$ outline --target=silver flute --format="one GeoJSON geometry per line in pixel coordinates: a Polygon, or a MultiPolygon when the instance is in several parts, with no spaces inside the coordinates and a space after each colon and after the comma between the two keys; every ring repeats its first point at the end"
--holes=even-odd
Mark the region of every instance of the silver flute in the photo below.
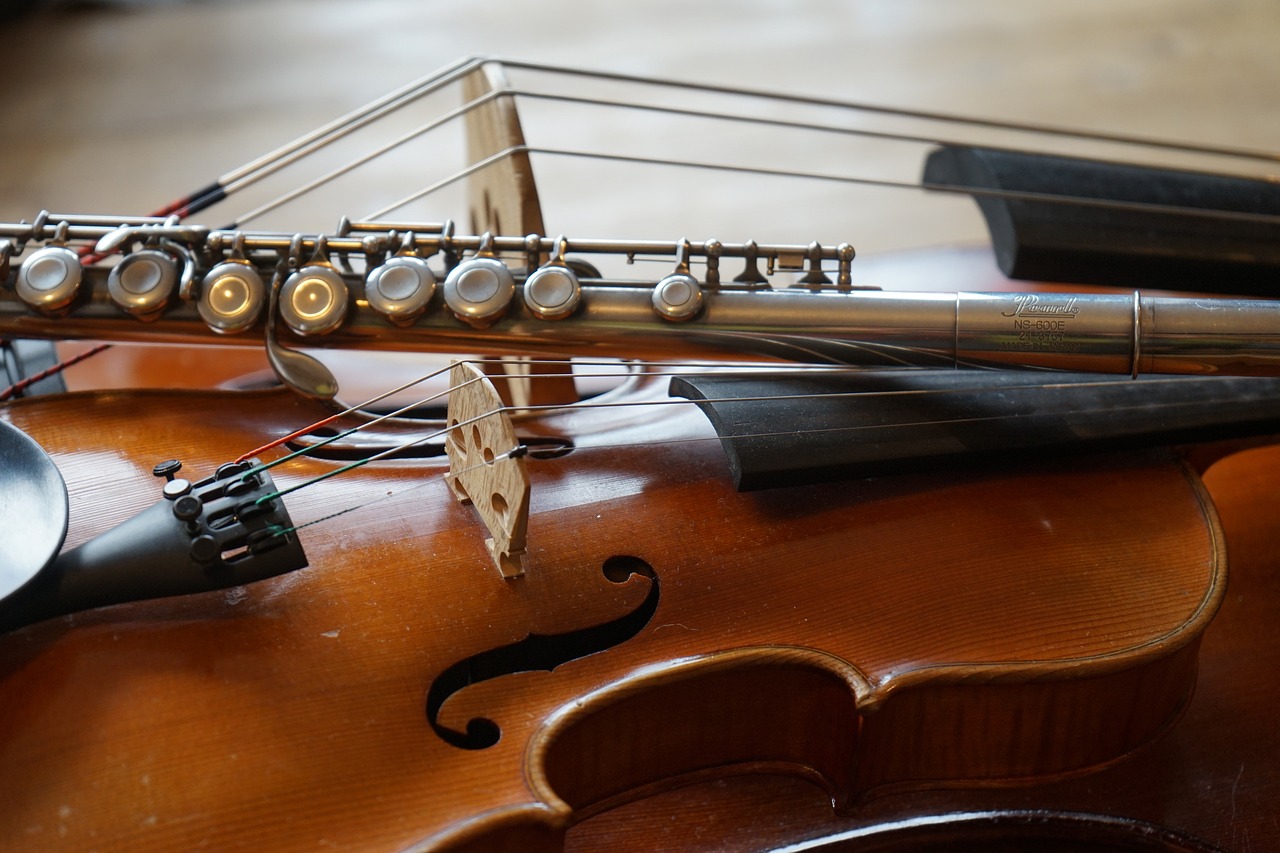
{"type": "Polygon", "coordinates": [[[0,336],[260,346],[267,340],[301,346],[462,353],[684,360],[755,357],[851,365],[1046,369],[1128,374],[1280,375],[1280,303],[1267,300],[1152,296],[1146,294],[889,292],[852,286],[850,245],[603,240],[455,234],[452,223],[344,222],[331,234],[217,231],[158,218],[42,214],[32,223],[0,224],[0,336]],[[600,256],[673,258],[675,268],[657,281],[625,281],[604,277],[583,257],[600,256]],[[742,271],[728,281],[720,274],[723,260],[735,258],[742,271]]]}

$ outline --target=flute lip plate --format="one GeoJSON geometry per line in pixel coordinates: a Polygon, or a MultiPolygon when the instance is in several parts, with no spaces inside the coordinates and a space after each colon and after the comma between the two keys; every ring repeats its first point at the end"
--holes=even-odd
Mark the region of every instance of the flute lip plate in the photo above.
{"type": "Polygon", "coordinates": [[[50,458],[36,442],[15,426],[0,420],[0,487],[0,598],[6,597],[29,582],[56,557],[65,539],[68,527],[68,493],[60,473],[50,458]]]}

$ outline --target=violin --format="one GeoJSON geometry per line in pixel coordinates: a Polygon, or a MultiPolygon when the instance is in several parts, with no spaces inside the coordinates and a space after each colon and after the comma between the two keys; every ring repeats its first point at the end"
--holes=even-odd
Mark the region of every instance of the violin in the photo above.
{"type": "MultiPolygon", "coordinates": [[[[61,220],[94,240],[185,247],[207,276],[215,258],[269,272],[263,253],[281,257],[257,320],[283,386],[256,390],[106,390],[13,400],[1,416],[44,448],[68,486],[67,555],[157,504],[157,463],[180,458],[185,473],[241,484],[248,454],[287,453],[262,501],[288,508],[271,532],[305,550],[305,567],[176,598],[125,601],[20,625],[0,642],[0,755],[10,847],[506,850],[705,848],[892,849],[1052,841],[1062,849],[1202,850],[1275,841],[1268,774],[1246,767],[1276,754],[1265,711],[1276,646],[1261,629],[1270,603],[1273,450],[1178,452],[1159,447],[1069,456],[1031,452],[988,464],[739,491],[724,452],[731,439],[694,405],[669,405],[669,364],[618,367],[619,385],[579,405],[548,405],[478,371],[454,367],[444,428],[350,410],[335,419],[315,374],[271,337],[276,320],[305,340],[307,312],[269,305],[306,290],[304,270],[336,292],[349,233],[303,239],[181,233],[168,221],[98,226],[61,220]]],[[[345,315],[320,338],[491,348],[490,328],[525,353],[520,315],[470,324],[448,314],[407,314],[369,322],[383,337],[362,334],[345,315]]],[[[1137,339],[1155,364],[1268,366],[1271,343],[1166,352],[1129,326],[1079,334],[1102,342],[1071,367],[1138,364],[1137,339]]],[[[381,227],[375,270],[433,240],[455,269],[499,279],[503,240],[381,227]]],[[[689,257],[767,258],[822,275],[821,260],[845,262],[840,247],[685,244],[667,286],[686,285],[689,257]]],[[[110,272],[86,270],[94,297],[50,310],[48,323],[90,338],[109,332],[110,272]]],[[[710,315],[765,294],[752,287],[711,293],[699,318],[660,316],[640,340],[653,355],[710,315]]],[[[114,333],[125,340],[210,338],[189,301],[114,333]]],[[[523,290],[542,268],[590,280],[590,267],[570,267],[559,239],[528,244],[523,290]]],[[[506,187],[478,217],[528,223],[531,183],[489,176],[506,187]]],[[[485,150],[520,144],[508,102],[495,97],[485,150]]],[[[626,287],[585,284],[580,312],[615,298],[618,328],[630,325],[626,287]]],[[[1270,303],[1247,299],[1235,307],[1250,323],[1270,303]]],[[[645,292],[646,310],[680,308],[675,289],[665,303],[645,292]]],[[[757,397],[705,395],[704,409],[757,397]]],[[[480,74],[467,85],[502,94],[502,84],[480,74]]],[[[1161,317],[1182,302],[1146,302],[1161,317]]],[[[220,552],[211,576],[241,556],[220,552]]],[[[816,288],[805,298],[857,298],[816,288]]],[[[1222,336],[1257,337],[1249,324],[1222,336]]]]}

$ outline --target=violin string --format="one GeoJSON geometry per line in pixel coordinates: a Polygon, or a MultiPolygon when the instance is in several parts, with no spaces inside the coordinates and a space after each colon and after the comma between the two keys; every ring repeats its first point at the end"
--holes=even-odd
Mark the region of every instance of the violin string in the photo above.
{"type": "Polygon", "coordinates": [[[0,402],[19,396],[30,387],[43,380],[57,374],[106,350],[111,348],[111,344],[102,343],[93,346],[88,350],[62,360],[36,373],[15,382],[8,387],[0,391],[0,402]]]}
{"type": "Polygon", "coordinates": [[[481,57],[461,58],[397,90],[368,103],[299,139],[237,169],[220,180],[229,194],[295,162],[299,159],[423,98],[459,80],[481,66],[484,61],[481,57]]]}
{"type": "MultiPolygon", "coordinates": [[[[719,442],[813,435],[847,433],[862,433],[875,430],[894,430],[913,427],[1011,421],[1040,416],[1040,412],[1006,413],[875,424],[848,425],[811,429],[793,429],[737,434],[728,436],[708,435],[608,444],[593,444],[573,447],[573,453],[623,450],[704,442],[719,442]]],[[[427,486],[435,482],[437,477],[461,476],[473,470],[491,466],[508,458],[527,455],[528,445],[518,444],[512,448],[494,455],[492,459],[476,463],[458,471],[447,470],[437,475],[427,475],[421,482],[396,490],[387,491],[372,499],[358,503],[303,523],[273,531],[274,536],[287,535],[427,486]]],[[[494,411],[480,414],[454,427],[446,427],[433,434],[329,473],[259,498],[258,504],[293,493],[313,484],[411,446],[498,413],[494,411]]],[[[1108,411],[1155,411],[1184,404],[1179,401],[1156,401],[1123,406],[1109,406],[1108,411]]],[[[1085,414],[1097,410],[1088,408],[1074,408],[1056,412],[1061,415],[1085,414]]],[[[684,403],[724,402],[720,400],[674,400],[662,402],[684,403]]],[[[1098,383],[1061,383],[1071,387],[1091,386],[1098,383]]],[[[1178,377],[1167,377],[1148,381],[1178,381],[1178,377]]]]}
{"type": "Polygon", "coordinates": [[[449,369],[448,365],[414,379],[397,387],[342,410],[282,437],[247,452],[234,460],[236,464],[314,431],[343,417],[365,409],[387,398],[431,379],[449,369]]]}
{"type": "Polygon", "coordinates": [[[181,220],[218,202],[315,152],[459,79],[479,67],[484,60],[478,57],[461,59],[367,103],[346,114],[228,172],[206,185],[160,207],[149,215],[158,217],[175,216],[181,220]]]}
{"type": "Polygon", "coordinates": [[[455,109],[446,112],[434,119],[382,145],[375,147],[355,158],[287,192],[273,198],[238,216],[228,228],[238,228],[293,200],[314,191],[340,177],[380,157],[457,119],[502,96],[502,91],[494,91],[478,97],[455,109]]]}
{"type": "MultiPolygon", "coordinates": [[[[272,536],[281,536],[298,531],[368,507],[375,504],[424,488],[436,481],[436,476],[427,476],[419,482],[402,488],[389,490],[370,500],[362,502],[314,519],[288,527],[280,527],[272,536]]],[[[528,449],[523,445],[519,445],[509,450],[495,455],[491,461],[478,462],[457,472],[447,471],[437,475],[442,479],[452,475],[461,476],[471,471],[492,465],[518,455],[523,455],[528,449]]]]}
{"type": "MultiPolygon", "coordinates": [[[[183,220],[218,203],[311,154],[461,78],[484,63],[481,58],[464,58],[370,102],[226,173],[209,183],[153,210],[148,216],[183,220]]],[[[82,262],[87,265],[101,261],[105,256],[86,246],[81,252],[82,262]]]]}
{"type": "MultiPolygon", "coordinates": [[[[816,133],[830,133],[868,139],[923,145],[957,146],[963,143],[936,135],[923,135],[845,127],[813,122],[802,122],[741,113],[718,112],[568,95],[507,87],[487,92],[367,152],[238,216],[227,228],[238,228],[414,140],[418,139],[505,96],[599,108],[651,112],[706,121],[720,121],[816,133]]],[[[901,189],[917,189],[1010,200],[1029,200],[1127,210],[1152,210],[1190,215],[1221,214],[1223,218],[1247,221],[1274,221],[1275,215],[1150,202],[1146,203],[1077,197],[1053,193],[994,189],[963,185],[946,185],[739,166],[662,158],[644,158],[540,147],[514,146],[453,174],[363,218],[375,219],[439,191],[496,162],[521,153],[533,153],[751,174],[759,176],[789,177],[901,189]]],[[[992,150],[1012,151],[1018,150],[985,145],[992,150]]],[[[1112,160],[1098,160],[1101,164],[1119,162],[1112,160]]]]}
{"type": "MultiPolygon", "coordinates": [[[[853,391],[822,394],[754,395],[699,399],[671,398],[656,400],[592,401],[564,404],[501,406],[414,438],[376,453],[258,498],[254,503],[259,504],[288,495],[405,451],[431,440],[465,428],[483,419],[517,411],[523,413],[560,411],[568,409],[631,408],[650,406],[677,406],[857,397],[861,399],[895,396],[937,396],[950,393],[972,393],[975,388],[955,389],[897,389],[886,391],[853,391]]],[[[833,428],[813,431],[820,432],[854,431],[871,428],[882,429],[994,420],[1013,416],[993,415],[972,417],[833,428]]],[[[1045,389],[1094,387],[1104,383],[1137,382],[1148,384],[1181,380],[1178,376],[1137,380],[1102,380],[1094,382],[1036,384],[1025,386],[1004,386],[1004,391],[1026,388],[1045,389]]],[[[256,467],[244,476],[269,468],[286,460],[306,455],[329,443],[332,438],[294,452],[283,459],[256,467]]],[[[811,430],[788,430],[751,436],[733,436],[739,438],[788,436],[811,430]]],[[[1160,408],[1178,403],[1167,403],[1108,408],[1112,410],[1160,408]]],[[[1074,409],[1059,412],[1065,415],[1082,413],[1090,410],[1074,409]]],[[[348,435],[361,430],[362,426],[348,431],[348,435]]],[[[643,446],[645,442],[637,442],[627,446],[643,446]]]]}
{"type": "MultiPolygon", "coordinates": [[[[654,400],[602,401],[585,400],[566,403],[505,405],[481,414],[452,428],[468,425],[475,420],[507,413],[560,412],[586,409],[698,404],[722,404],[779,400],[802,400],[854,397],[869,399],[895,397],[960,395],[985,389],[961,385],[955,388],[936,388],[861,390],[783,395],[743,396],[698,399],[674,398],[654,400]]],[[[369,420],[251,471],[264,470],[327,445],[431,402],[487,377],[474,377],[390,412],[374,416],[369,420]]],[[[1138,379],[1118,377],[1078,382],[1012,384],[1001,386],[1000,391],[1082,389],[1124,384],[1150,385],[1183,382],[1186,378],[1178,376],[1146,377],[1138,379]]],[[[628,378],[628,374],[568,371],[548,373],[510,374],[496,378],[530,381],[571,378],[584,379],[628,378]]],[[[684,377],[741,375],[741,371],[715,368],[700,373],[688,370],[678,363],[664,363],[672,370],[653,370],[648,367],[637,375],[649,378],[664,376],[684,377]]],[[[831,375],[872,373],[867,368],[833,365],[793,365],[831,375]]],[[[269,449],[306,434],[335,419],[331,416],[260,449],[269,449]]],[[[445,433],[446,428],[392,450],[402,450],[445,433]]],[[[395,390],[402,390],[443,372],[442,368],[406,384],[395,390]]],[[[581,364],[572,360],[546,360],[538,363],[549,365],[570,365],[581,364]]],[[[367,402],[376,402],[396,392],[385,392],[367,402]]],[[[348,408],[343,414],[359,411],[365,402],[348,408]]],[[[790,372],[793,364],[772,372],[790,372]]],[[[469,360],[461,363],[477,364],[483,360],[469,360]]]]}
{"type": "MultiPolygon", "coordinates": [[[[725,435],[696,436],[611,444],[589,444],[575,447],[574,452],[605,450],[614,450],[704,441],[744,440],[844,433],[858,433],[876,430],[896,430],[909,428],[1003,421],[1011,421],[1042,416],[1043,412],[1025,412],[988,414],[870,424],[847,425],[831,427],[793,429],[725,435]]],[[[1127,411],[1153,411],[1184,405],[1182,401],[1155,401],[1151,402],[1106,407],[1108,412],[1127,411]]],[[[1093,408],[1056,409],[1052,414],[1064,416],[1087,414],[1098,411],[1093,408]]],[[[697,404],[726,402],[720,399],[673,401],[697,404]]],[[[789,399],[784,396],[763,399],[789,399]]],[[[1069,387],[1079,387],[1088,383],[1080,383],[1069,387]]],[[[929,390],[915,393],[934,393],[929,390]]],[[[976,389],[964,389],[971,393],[976,389]]],[[[867,392],[872,396],[878,392],[867,392]]]]}
{"type": "Polygon", "coordinates": [[[809,180],[876,188],[920,190],[1003,200],[1028,201],[1111,210],[1154,213],[1191,217],[1210,215],[1228,221],[1272,223],[1280,220],[1280,214],[1191,207],[1160,202],[1139,202],[1023,190],[995,189],[964,185],[948,185],[807,171],[658,157],[606,153],[520,144],[509,147],[459,170],[440,180],[366,215],[364,220],[375,220],[432,195],[484,169],[518,154],[533,154],[637,165],[658,166],[769,177],[809,180]]]}
{"type": "MultiPolygon", "coordinates": [[[[358,403],[352,404],[341,410],[242,454],[233,461],[239,463],[307,435],[344,417],[354,414],[366,414],[370,420],[309,446],[312,451],[377,424],[400,416],[426,405],[476,381],[474,377],[458,385],[438,391],[388,413],[374,414],[367,412],[372,405],[427,381],[451,369],[454,364],[482,365],[494,362],[490,359],[460,359],[358,403]]],[[[671,370],[644,370],[644,376],[692,375],[687,368],[698,367],[706,371],[722,372],[726,369],[761,368],[758,364],[741,363],[663,362],[645,362],[649,366],[665,367],[671,370]]],[[[593,379],[609,379],[630,376],[624,372],[591,373],[571,371],[555,373],[510,373],[497,377],[506,380],[524,380],[564,378],[593,379]]],[[[780,364],[779,369],[835,372],[862,369],[850,366],[817,364],[780,364]]],[[[539,365],[615,366],[622,363],[617,361],[553,360],[538,359],[539,365]]],[[[307,451],[294,451],[287,456],[245,472],[249,476],[300,455],[305,455],[307,451]]]]}
{"type": "Polygon", "coordinates": [[[685,81],[643,75],[583,69],[524,60],[490,58],[505,67],[562,76],[623,83],[832,109],[1030,134],[1058,138],[1107,143],[1160,150],[1272,162],[1280,162],[1280,154],[1234,147],[1178,142],[1139,136],[1086,130],[1023,122],[1016,122],[957,115],[943,112],[899,108],[843,99],[815,96],[805,96],[743,87],[685,81]]]}
{"type": "Polygon", "coordinates": [[[406,442],[352,462],[292,486],[280,489],[254,500],[254,505],[260,505],[276,498],[282,497],[300,490],[360,468],[370,463],[384,459],[446,434],[453,430],[464,428],[484,419],[501,413],[506,407],[500,407],[434,431],[406,442]]]}
{"type": "MultiPolygon", "coordinates": [[[[475,377],[416,400],[390,412],[368,415],[368,420],[267,463],[262,463],[244,472],[244,478],[272,468],[297,457],[309,455],[330,444],[424,406],[484,378],[475,377]]],[[[365,412],[372,405],[433,378],[452,368],[449,364],[337,412],[245,453],[235,459],[235,463],[243,462],[264,452],[302,437],[347,415],[365,412]]],[[[721,364],[711,366],[697,362],[659,362],[650,364],[640,375],[645,377],[719,375],[741,372],[740,368],[731,371],[721,364]],[[702,374],[689,370],[690,365],[702,368],[702,374]],[[654,365],[671,369],[653,370],[654,365]]],[[[698,401],[670,399],[659,401],[628,401],[624,403],[578,401],[547,406],[513,405],[494,410],[484,416],[498,413],[581,409],[601,406],[679,404],[698,401]]],[[[570,370],[556,373],[510,373],[496,378],[525,381],[559,379],[604,379],[627,378],[630,374],[613,372],[597,373],[570,370]]],[[[898,389],[883,391],[860,391],[819,394],[794,395],[795,400],[860,394],[865,397],[958,393],[973,389],[898,389]]],[[[837,365],[780,365],[778,370],[789,371],[795,368],[832,374],[868,372],[866,368],[837,365]]],[[[618,362],[586,362],[571,360],[539,360],[540,365],[588,366],[599,365],[615,366],[618,362]]],[[[1064,383],[1059,385],[1035,384],[1004,386],[1009,390],[1034,388],[1081,387],[1095,383],[1064,383]]],[[[762,399],[741,397],[704,401],[709,402],[747,402],[762,399]]],[[[453,364],[485,364],[484,359],[466,359],[453,364]]],[[[1105,382],[1133,381],[1114,379],[1105,382]]],[[[1177,381],[1175,377],[1162,381],[1177,381]]],[[[1143,379],[1148,382],[1161,380],[1143,379]]]]}
{"type": "MultiPolygon", "coordinates": [[[[462,58],[370,102],[278,148],[225,173],[217,179],[155,210],[151,216],[176,215],[181,220],[275,173],[305,157],[464,78],[490,61],[506,68],[558,76],[765,101],[996,130],[1210,156],[1221,156],[1265,162],[1280,161],[1280,154],[1230,147],[1177,142],[1120,134],[987,119],[929,111],[895,108],[848,100],[789,94],[747,88],[574,68],[519,60],[477,56],[462,58]]],[[[512,89],[490,92],[491,97],[506,95],[533,98],[560,98],[570,102],[581,96],[548,95],[540,92],[512,89]]],[[[599,105],[647,110],[651,107],[619,101],[599,105]]],[[[903,135],[905,140],[946,144],[946,140],[903,135]]],[[[746,120],[748,113],[715,115],[722,120],[746,120]]],[[[469,109],[488,99],[489,95],[474,100],[469,109]]],[[[828,127],[816,126],[808,129],[820,132],[828,127]]]]}
{"type": "MultiPolygon", "coordinates": [[[[428,404],[478,380],[473,378],[455,386],[438,391],[389,413],[368,414],[372,405],[432,379],[449,370],[456,364],[482,365],[494,362],[490,359],[460,359],[358,403],[352,404],[341,410],[242,454],[233,461],[239,463],[309,434],[342,418],[354,414],[367,414],[371,420],[309,446],[315,449],[428,404]]],[[[691,375],[686,368],[697,367],[707,370],[740,369],[750,367],[761,369],[761,365],[744,363],[662,362],[645,362],[650,366],[672,368],[668,371],[645,369],[644,376],[673,375],[691,375]]],[[[525,380],[558,378],[607,379],[629,376],[625,373],[591,373],[569,371],[557,373],[506,374],[498,378],[506,380],[525,380]]],[[[616,366],[623,363],[617,361],[555,360],[538,359],[540,365],[616,366]]],[[[835,371],[860,369],[838,365],[808,364],[788,364],[779,368],[789,370],[810,370],[835,371]]],[[[303,453],[296,450],[288,456],[247,472],[246,476],[273,466],[303,453]]]]}
{"type": "MultiPolygon", "coordinates": [[[[258,465],[243,473],[242,479],[270,469],[299,456],[310,455],[325,446],[403,414],[463,388],[484,378],[474,377],[460,383],[456,386],[444,389],[386,414],[378,415],[367,421],[323,439],[315,443],[293,451],[278,459],[258,465]]],[[[309,427],[305,427],[290,435],[295,438],[312,431],[321,424],[331,422],[332,417],[309,427]]],[[[285,443],[290,437],[276,441],[266,447],[273,447],[285,443]]],[[[429,377],[425,377],[404,387],[410,386],[429,377]]],[[[394,391],[389,393],[373,399],[382,399],[394,391]]],[[[242,457],[239,461],[243,461],[249,457],[242,457]]],[[[249,455],[258,455],[255,451],[249,455]]],[[[355,410],[348,408],[348,413],[355,410]]]]}
{"type": "MultiPolygon", "coordinates": [[[[460,61],[380,99],[218,179],[220,198],[270,175],[329,144],[470,74],[487,61],[498,61],[511,68],[549,74],[716,95],[740,97],[972,127],[1204,155],[1223,156],[1273,162],[1280,159],[1280,155],[1244,149],[1162,141],[1131,136],[974,118],[933,112],[882,107],[863,103],[614,73],[589,71],[545,64],[474,58],[460,61]]],[[[817,133],[835,133],[866,138],[925,145],[960,145],[965,143],[936,134],[903,133],[772,118],[741,112],[721,112],[540,91],[524,88],[504,87],[485,93],[378,147],[237,217],[229,228],[238,227],[470,112],[503,97],[525,98],[606,109],[646,111],[711,121],[727,121],[817,133]]],[[[1157,210],[1191,215],[1220,214],[1227,219],[1273,221],[1276,215],[1182,207],[1178,205],[1077,198],[1069,195],[899,181],[781,169],[770,169],[674,159],[654,158],[519,145],[493,156],[498,159],[523,152],[675,166],[755,175],[802,178],[905,189],[922,189],[991,198],[1017,199],[1131,210],[1157,210]]],[[[477,170],[473,167],[460,171],[365,218],[373,219],[449,186],[477,170]]],[[[497,162],[486,158],[484,166],[497,162]]]]}

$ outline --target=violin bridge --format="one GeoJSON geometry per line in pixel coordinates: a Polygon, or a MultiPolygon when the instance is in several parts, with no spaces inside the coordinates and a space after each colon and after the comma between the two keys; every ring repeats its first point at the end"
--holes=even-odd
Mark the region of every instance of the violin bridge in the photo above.
{"type": "Polygon", "coordinates": [[[524,457],[513,452],[519,445],[511,420],[496,389],[490,380],[471,363],[454,363],[450,373],[450,394],[447,412],[449,430],[445,444],[451,468],[446,480],[459,502],[472,503],[491,534],[485,545],[504,579],[522,576],[529,508],[530,482],[524,457]]]}

